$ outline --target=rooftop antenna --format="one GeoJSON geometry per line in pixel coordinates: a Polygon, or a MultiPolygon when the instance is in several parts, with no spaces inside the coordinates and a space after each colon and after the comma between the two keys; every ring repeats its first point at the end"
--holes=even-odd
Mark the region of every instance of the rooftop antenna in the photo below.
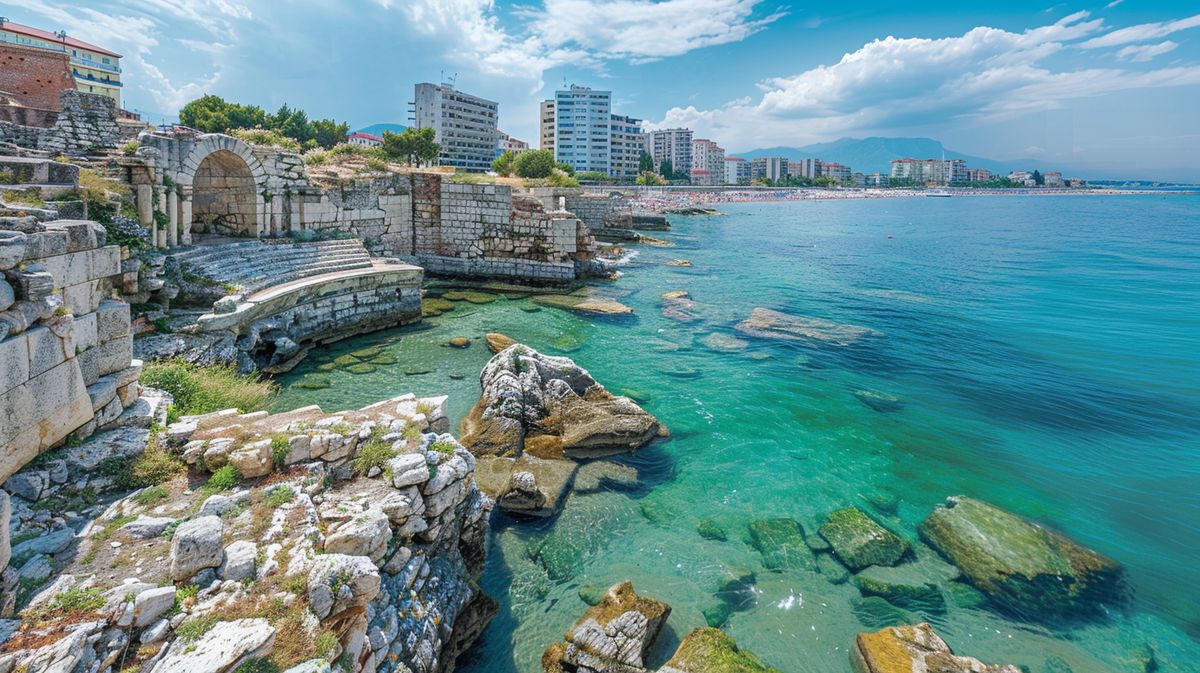
{"type": "Polygon", "coordinates": [[[451,77],[449,81],[452,88],[456,86],[457,77],[458,73],[456,71],[451,77]]]}

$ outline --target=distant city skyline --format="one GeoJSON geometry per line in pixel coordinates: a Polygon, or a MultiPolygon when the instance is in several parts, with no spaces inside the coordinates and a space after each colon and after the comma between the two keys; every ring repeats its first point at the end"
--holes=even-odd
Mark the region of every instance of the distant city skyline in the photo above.
{"type": "Polygon", "coordinates": [[[537,147],[539,104],[567,83],[612,91],[612,109],[660,128],[687,127],[735,155],[756,148],[804,145],[847,137],[925,135],[959,151],[1000,160],[1030,158],[1101,176],[1200,181],[1200,133],[1193,124],[1200,104],[1200,19],[1194,3],[1125,1],[1031,5],[984,1],[967,6],[823,7],[816,9],[769,0],[366,0],[329,6],[315,3],[270,3],[265,0],[98,0],[85,7],[63,0],[0,1],[0,16],[95,43],[122,54],[124,106],[172,116],[184,102],[207,93],[272,109],[285,102],[312,115],[346,120],[355,129],[382,122],[407,124],[414,83],[455,77],[458,90],[499,102],[499,128],[537,147]]]}

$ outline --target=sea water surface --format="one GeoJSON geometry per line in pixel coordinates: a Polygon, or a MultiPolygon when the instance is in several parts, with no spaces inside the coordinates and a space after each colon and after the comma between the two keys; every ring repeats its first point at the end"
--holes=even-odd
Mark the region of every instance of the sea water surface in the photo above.
{"type": "Polygon", "coordinates": [[[287,378],[278,408],[317,403],[332,412],[403,393],[449,394],[455,424],[478,397],[478,373],[489,357],[483,335],[497,330],[546,353],[569,355],[614,392],[632,395],[670,427],[673,436],[621,461],[640,470],[639,486],[571,497],[555,521],[529,523],[497,517],[483,588],[502,603],[501,612],[459,666],[468,673],[535,673],[540,656],[587,607],[576,595],[581,586],[631,579],[638,591],[668,602],[674,609],[651,664],[658,665],[716,602],[715,584],[731,571],[755,572],[755,590],[724,627],[741,645],[784,672],[846,672],[853,636],[898,618],[929,621],[958,653],[1041,672],[1150,671],[1200,671],[1200,197],[1175,195],[862,200],[728,205],[723,216],[672,218],[671,248],[640,246],[618,281],[597,283],[595,289],[636,309],[633,319],[586,318],[511,297],[484,305],[466,304],[417,326],[369,335],[316,352],[287,378]],[[1083,624],[1023,624],[951,596],[946,611],[887,616],[863,605],[853,583],[834,584],[816,572],[768,572],[744,539],[749,520],[793,516],[811,534],[831,510],[855,504],[916,545],[920,558],[934,554],[919,543],[916,528],[936,504],[955,494],[972,495],[1052,527],[1126,565],[1137,596],[1130,612],[1083,624]],[[751,339],[741,351],[711,347],[711,334],[739,336],[733,327],[758,306],[872,328],[884,336],[850,347],[751,339]],[[342,353],[380,343],[397,361],[368,374],[314,371],[342,353]],[[570,580],[552,581],[527,550],[548,535],[577,555],[570,580]],[[690,292],[697,321],[684,323],[662,316],[660,294],[677,288],[690,292]],[[899,397],[897,408],[880,412],[860,400],[859,390],[899,397]],[[711,518],[728,531],[727,541],[705,540],[695,528],[711,518]],[[332,387],[313,391],[294,384],[328,377],[332,387]],[[456,335],[475,340],[465,351],[443,346],[456,335]],[[688,258],[692,267],[667,266],[672,258],[688,258]]]}

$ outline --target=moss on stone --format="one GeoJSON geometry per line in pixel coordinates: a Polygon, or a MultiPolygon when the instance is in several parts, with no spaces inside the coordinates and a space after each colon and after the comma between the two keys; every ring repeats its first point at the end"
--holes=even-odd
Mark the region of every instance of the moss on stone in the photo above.
{"type": "Polygon", "coordinates": [[[727,534],[724,528],[716,521],[712,519],[707,519],[700,522],[697,526],[697,533],[704,539],[716,541],[727,541],[727,534]]]}
{"type": "Polygon", "coordinates": [[[716,628],[698,628],[686,636],[666,666],[685,673],[779,673],[778,669],[766,665],[750,652],[738,648],[734,639],[716,628]]]}
{"type": "Polygon", "coordinates": [[[465,301],[474,304],[485,304],[493,302],[500,298],[498,295],[489,293],[467,290],[457,290],[444,293],[442,298],[451,302],[465,301]]]}
{"type": "Polygon", "coordinates": [[[815,558],[805,542],[803,530],[798,522],[789,518],[753,520],[749,525],[750,543],[762,556],[763,566],[769,570],[778,571],[815,568],[815,558]]]}
{"type": "Polygon", "coordinates": [[[857,507],[849,507],[830,513],[819,531],[821,537],[828,541],[839,559],[850,569],[855,571],[873,565],[894,565],[910,552],[910,545],[898,536],[877,523],[857,507]]]}
{"type": "Polygon", "coordinates": [[[344,367],[345,371],[352,374],[367,374],[375,372],[378,368],[373,364],[361,362],[344,367]]]}

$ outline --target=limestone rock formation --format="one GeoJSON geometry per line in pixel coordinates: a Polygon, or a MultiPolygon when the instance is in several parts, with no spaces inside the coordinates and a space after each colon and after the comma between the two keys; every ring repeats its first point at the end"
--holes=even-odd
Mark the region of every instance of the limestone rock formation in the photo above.
{"type": "Polygon", "coordinates": [[[781,673],[776,669],[764,664],[752,653],[738,648],[734,639],[716,628],[697,628],[685,637],[672,657],[658,673],[781,673]]]}
{"type": "Polygon", "coordinates": [[[667,604],[637,594],[629,581],[612,586],[597,606],[590,607],[565,635],[565,641],[552,646],[543,654],[542,663],[545,671],[592,671],[596,673],[633,673],[644,669],[644,657],[657,638],[671,610],[667,604]]]}
{"type": "Polygon", "coordinates": [[[920,526],[921,537],[958,568],[966,578],[998,607],[1035,621],[1061,616],[1083,616],[1101,611],[1103,604],[1123,604],[1128,597],[1124,569],[1120,564],[1078,544],[1065,536],[981,501],[958,495],[939,505],[920,526]]]}
{"type": "Polygon", "coordinates": [[[912,673],[918,671],[925,671],[941,673],[1020,673],[1020,669],[1010,665],[987,665],[971,657],[956,656],[929,624],[923,623],[917,625],[889,627],[875,633],[859,633],[850,654],[851,666],[855,673],[912,673]]]}
{"type": "Polygon", "coordinates": [[[614,396],[569,358],[548,356],[516,343],[496,354],[481,372],[481,397],[462,424],[463,442],[480,460],[479,479],[482,487],[505,510],[527,515],[546,516],[555,512],[560,501],[570,487],[578,466],[573,459],[586,459],[634,451],[666,431],[659,422],[629,398],[614,396]]]}
{"type": "Polygon", "coordinates": [[[838,346],[849,346],[865,338],[881,336],[879,332],[868,328],[849,324],[838,323],[814,317],[796,316],[773,310],[760,307],[754,309],[749,317],[737,325],[736,329],[751,336],[796,341],[813,341],[838,346]]]}
{"type": "Polygon", "coordinates": [[[849,570],[856,571],[871,565],[891,566],[899,562],[910,550],[910,545],[898,536],[880,525],[856,507],[848,507],[829,514],[818,532],[831,545],[833,552],[849,570]]]}

